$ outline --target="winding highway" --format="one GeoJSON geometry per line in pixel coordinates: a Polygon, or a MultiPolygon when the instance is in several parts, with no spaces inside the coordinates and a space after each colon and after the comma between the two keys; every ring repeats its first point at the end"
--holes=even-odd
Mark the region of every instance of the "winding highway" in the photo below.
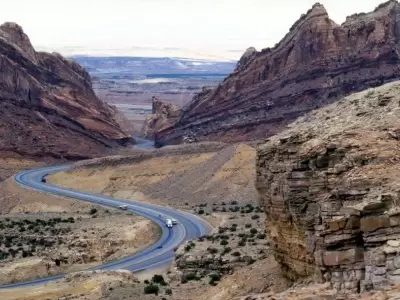
{"type": "MultiPolygon", "coordinates": [[[[151,269],[172,263],[175,248],[184,242],[201,236],[210,232],[211,228],[210,224],[195,215],[164,206],[160,206],[143,202],[113,198],[97,194],[93,194],[65,188],[42,182],[42,178],[48,175],[68,169],[69,165],[49,167],[31,170],[19,173],[15,177],[16,182],[25,187],[38,191],[71,198],[115,208],[117,208],[121,205],[127,205],[127,210],[153,221],[161,227],[161,236],[159,240],[151,246],[131,256],[95,267],[89,270],[112,270],[123,269],[135,272],[151,269]],[[175,219],[179,222],[170,229],[165,226],[165,218],[175,219]]],[[[44,284],[64,277],[66,275],[59,275],[26,282],[17,283],[0,286],[0,289],[23,287],[44,284]]],[[[136,138],[139,148],[150,149],[154,147],[151,141],[136,138]]]]}

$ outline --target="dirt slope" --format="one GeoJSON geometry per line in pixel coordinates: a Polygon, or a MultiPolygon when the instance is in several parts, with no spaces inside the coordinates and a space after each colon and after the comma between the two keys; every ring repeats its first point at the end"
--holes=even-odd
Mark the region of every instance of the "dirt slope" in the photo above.
{"type": "Polygon", "coordinates": [[[197,153],[191,148],[202,147],[194,145],[182,146],[178,153],[174,153],[167,149],[161,150],[159,156],[139,159],[135,156],[105,159],[101,162],[86,163],[84,167],[77,167],[72,171],[56,174],[49,177],[50,182],[61,185],[93,192],[98,192],[118,197],[153,200],[166,204],[172,204],[176,206],[185,206],[186,202],[192,205],[206,203],[236,200],[240,202],[257,203],[257,195],[254,187],[255,165],[255,149],[249,145],[239,144],[226,147],[220,150],[211,149],[202,153],[197,153]],[[185,149],[191,149],[188,153],[185,149]]]}

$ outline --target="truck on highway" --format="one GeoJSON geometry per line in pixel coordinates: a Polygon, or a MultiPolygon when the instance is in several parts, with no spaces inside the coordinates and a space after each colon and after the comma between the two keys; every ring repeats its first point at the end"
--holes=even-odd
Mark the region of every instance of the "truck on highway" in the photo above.
{"type": "Polygon", "coordinates": [[[173,227],[173,224],[171,219],[166,219],[166,227],[171,228],[173,227]]]}
{"type": "Polygon", "coordinates": [[[126,205],[121,205],[120,204],[119,209],[123,210],[127,210],[128,206],[126,205]]]}

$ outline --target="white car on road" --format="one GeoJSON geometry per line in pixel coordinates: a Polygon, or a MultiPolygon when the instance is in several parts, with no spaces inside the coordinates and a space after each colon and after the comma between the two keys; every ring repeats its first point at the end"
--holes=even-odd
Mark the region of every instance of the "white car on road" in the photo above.
{"type": "Polygon", "coordinates": [[[173,224],[171,219],[166,219],[166,227],[171,228],[173,227],[173,224]]]}

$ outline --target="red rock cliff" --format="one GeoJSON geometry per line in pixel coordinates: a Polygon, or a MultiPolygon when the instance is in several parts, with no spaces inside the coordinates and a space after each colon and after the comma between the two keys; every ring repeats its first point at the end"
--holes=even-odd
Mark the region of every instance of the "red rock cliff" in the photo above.
{"type": "Polygon", "coordinates": [[[78,64],[56,53],[52,54],[34,51],[29,39],[20,26],[13,23],[6,23],[0,26],[0,129],[0,156],[52,157],[76,159],[96,156],[107,153],[108,150],[120,143],[128,141],[130,137],[122,130],[115,119],[114,110],[109,106],[98,99],[93,91],[89,74],[78,64]]]}
{"type": "Polygon", "coordinates": [[[288,34],[272,49],[268,48],[258,52],[253,48],[248,49],[238,63],[236,70],[215,89],[201,94],[194,98],[190,105],[186,107],[179,121],[173,126],[157,133],[156,142],[160,145],[181,142],[185,136],[193,136],[198,140],[240,141],[264,138],[275,134],[296,118],[306,112],[332,102],[342,96],[400,78],[399,42],[400,38],[400,5],[395,1],[390,1],[381,5],[373,12],[366,14],[356,14],[347,18],[340,26],[330,19],[324,7],[317,3],[293,25],[288,34]]]}
{"type": "Polygon", "coordinates": [[[177,105],[159,100],[155,97],[153,97],[152,102],[152,114],[147,117],[142,129],[141,134],[145,137],[150,139],[154,139],[154,133],[169,127],[176,122],[179,118],[181,114],[181,108],[177,105]]]}

